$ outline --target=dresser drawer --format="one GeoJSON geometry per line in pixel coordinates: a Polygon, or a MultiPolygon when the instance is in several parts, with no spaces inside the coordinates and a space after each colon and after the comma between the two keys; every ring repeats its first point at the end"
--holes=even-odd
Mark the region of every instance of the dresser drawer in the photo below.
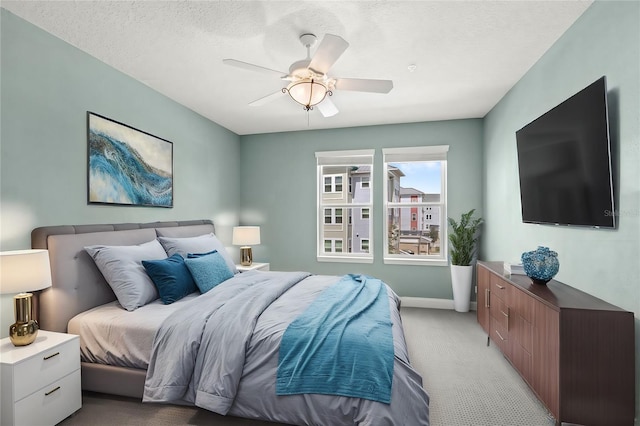
{"type": "Polygon", "coordinates": [[[70,374],[50,384],[17,402],[15,406],[14,418],[16,426],[29,426],[50,425],[57,424],[76,411],[81,408],[82,401],[80,368],[70,374]]]}
{"type": "Polygon", "coordinates": [[[528,322],[533,324],[535,316],[534,311],[535,302],[533,298],[527,295],[522,291],[512,286],[512,290],[510,296],[511,304],[519,315],[528,322]]]}
{"type": "Polygon", "coordinates": [[[512,342],[512,346],[511,361],[515,368],[519,371],[521,375],[530,385],[533,383],[532,370],[532,358],[531,353],[521,346],[512,342]]]}
{"type": "Polygon", "coordinates": [[[23,398],[80,368],[79,345],[79,337],[52,347],[15,365],[13,370],[14,390],[14,401],[18,401],[23,398]]]}
{"type": "Polygon", "coordinates": [[[493,297],[490,313],[496,322],[500,324],[507,333],[509,330],[509,317],[510,311],[507,305],[502,299],[495,297],[494,299],[493,297]]]}
{"type": "Polygon", "coordinates": [[[510,327],[509,331],[511,340],[515,341],[527,351],[530,353],[533,351],[533,335],[534,333],[532,324],[516,313],[511,312],[510,323],[510,327]]]}
{"type": "Polygon", "coordinates": [[[492,340],[496,343],[499,348],[504,354],[508,354],[509,344],[507,331],[500,322],[497,321],[496,318],[491,318],[491,331],[490,335],[492,340]]]}
{"type": "Polygon", "coordinates": [[[511,285],[503,280],[499,277],[492,273],[490,281],[491,282],[490,289],[492,295],[499,298],[508,303],[510,302],[509,294],[511,285]]]}

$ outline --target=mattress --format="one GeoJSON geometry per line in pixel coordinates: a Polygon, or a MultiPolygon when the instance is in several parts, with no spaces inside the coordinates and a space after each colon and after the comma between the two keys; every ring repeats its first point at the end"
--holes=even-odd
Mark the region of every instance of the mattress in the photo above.
{"type": "Polygon", "coordinates": [[[137,309],[133,311],[127,311],[116,301],[99,306],[74,316],[68,323],[68,332],[80,336],[81,361],[86,362],[141,369],[147,369],[152,351],[154,337],[162,322],[170,315],[198,296],[199,292],[195,292],[180,300],[165,306],[160,299],[137,309]]]}

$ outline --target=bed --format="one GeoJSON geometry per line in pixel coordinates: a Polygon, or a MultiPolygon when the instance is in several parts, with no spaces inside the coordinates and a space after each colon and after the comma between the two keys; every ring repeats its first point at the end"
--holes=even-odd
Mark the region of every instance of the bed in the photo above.
{"type": "MultiPolygon", "coordinates": [[[[117,288],[111,288],[87,247],[142,246],[153,241],[190,241],[216,232],[213,223],[207,220],[192,221],[40,227],[32,231],[32,248],[49,249],[53,286],[39,294],[38,316],[41,329],[79,334],[81,338],[82,389],[91,391],[139,398],[150,403],[156,402],[195,405],[222,414],[301,425],[429,425],[429,397],[422,387],[422,377],[410,366],[399,311],[399,299],[392,290],[375,278],[362,276],[317,276],[302,272],[252,272],[236,273],[205,293],[193,292],[170,304],[163,303],[164,297],[125,310],[117,288]],[[357,370],[343,371],[342,355],[332,357],[333,369],[328,372],[312,358],[300,361],[300,346],[310,346],[308,335],[336,336],[324,325],[333,322],[317,315],[333,314],[336,309],[328,309],[319,302],[332,297],[351,310],[357,303],[343,301],[350,285],[360,289],[357,293],[369,292],[373,295],[367,309],[375,304],[387,318],[389,341],[384,341],[384,327],[359,340],[376,342],[376,347],[391,347],[391,368],[366,366],[372,373],[346,389],[339,379],[357,370]],[[309,388],[309,373],[317,379],[336,375],[337,379],[318,380],[309,388]],[[375,381],[388,378],[389,389],[375,381]],[[305,316],[316,308],[316,318],[305,316]],[[299,371],[299,365],[307,365],[307,371],[299,371]]],[[[360,347],[351,346],[344,356],[356,356],[360,347]]],[[[201,259],[195,256],[191,265],[202,264],[201,259]]],[[[322,352],[321,343],[315,343],[317,352],[322,352]]]]}

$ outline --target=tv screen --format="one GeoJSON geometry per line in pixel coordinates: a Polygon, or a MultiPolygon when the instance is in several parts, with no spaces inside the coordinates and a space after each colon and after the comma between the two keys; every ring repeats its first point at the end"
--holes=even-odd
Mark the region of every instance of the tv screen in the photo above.
{"type": "Polygon", "coordinates": [[[606,78],[602,77],[593,83],[516,132],[522,215],[523,222],[530,223],[583,226],[605,228],[616,228],[608,119],[606,78]]]}

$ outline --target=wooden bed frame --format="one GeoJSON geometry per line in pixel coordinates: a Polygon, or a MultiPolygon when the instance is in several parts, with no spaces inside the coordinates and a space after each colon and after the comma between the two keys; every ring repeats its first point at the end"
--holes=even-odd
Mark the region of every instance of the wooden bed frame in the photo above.
{"type": "MultiPolygon", "coordinates": [[[[40,292],[37,305],[38,319],[41,329],[66,333],[68,321],[77,314],[97,306],[116,300],[115,295],[89,255],[84,250],[85,246],[97,244],[112,245],[134,245],[150,241],[159,236],[168,237],[190,237],[215,232],[213,222],[209,220],[194,220],[188,221],[167,222],[48,226],[34,229],[31,234],[32,248],[49,250],[52,276],[52,287],[40,292]]],[[[142,398],[146,374],[146,370],[81,362],[82,389],[92,391],[138,398],[142,398]]]]}

